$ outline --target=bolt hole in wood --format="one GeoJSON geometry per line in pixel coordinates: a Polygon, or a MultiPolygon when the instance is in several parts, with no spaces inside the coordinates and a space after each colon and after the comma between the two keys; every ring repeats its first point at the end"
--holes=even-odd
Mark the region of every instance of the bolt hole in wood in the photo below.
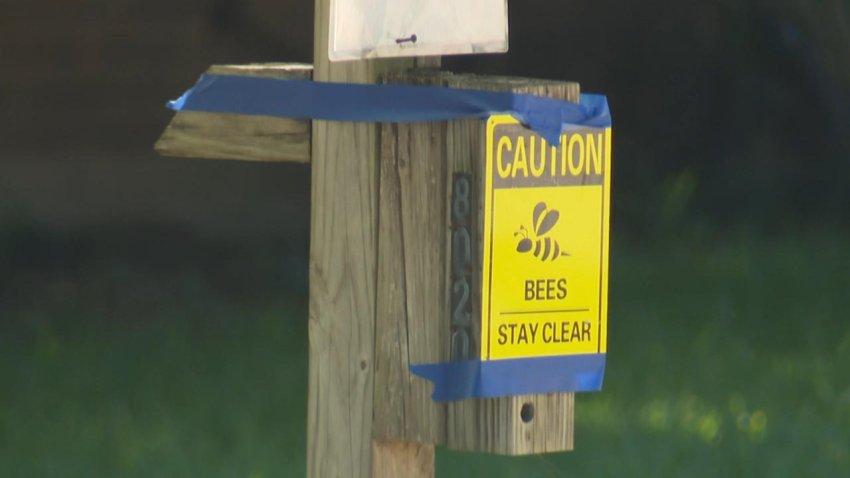
{"type": "Polygon", "coordinates": [[[366,370],[367,366],[367,362],[365,360],[361,360],[360,363],[360,369],[362,370],[366,370]]]}
{"type": "Polygon", "coordinates": [[[522,405],[520,412],[520,416],[521,420],[525,423],[529,423],[533,420],[534,416],[534,407],[532,403],[526,403],[522,405]]]}

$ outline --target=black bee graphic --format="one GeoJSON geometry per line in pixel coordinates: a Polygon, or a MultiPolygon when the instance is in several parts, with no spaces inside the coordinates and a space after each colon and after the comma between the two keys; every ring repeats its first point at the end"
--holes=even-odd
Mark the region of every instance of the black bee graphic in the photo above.
{"type": "Polygon", "coordinates": [[[533,255],[543,261],[549,260],[553,261],[561,256],[569,256],[567,252],[561,250],[559,243],[554,239],[547,235],[559,220],[559,213],[556,209],[548,210],[545,202],[540,202],[534,207],[533,218],[533,235],[529,238],[529,232],[525,227],[521,225],[519,230],[514,235],[521,238],[517,246],[517,251],[521,253],[525,253],[533,250],[533,255]]]}

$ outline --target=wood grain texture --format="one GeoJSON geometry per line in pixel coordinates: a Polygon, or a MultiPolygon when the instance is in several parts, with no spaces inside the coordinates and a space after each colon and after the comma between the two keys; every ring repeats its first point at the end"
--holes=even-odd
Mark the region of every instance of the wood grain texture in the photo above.
{"type": "MultiPolygon", "coordinates": [[[[373,371],[376,290],[378,203],[378,155],[379,145],[377,124],[313,121],[312,126],[312,189],[309,322],[310,352],[308,388],[308,477],[371,477],[374,378],[373,371]]],[[[314,80],[364,83],[376,81],[384,71],[412,66],[413,61],[357,61],[331,64],[328,59],[329,0],[316,0],[314,35],[314,80]]]]}
{"type": "MultiPolygon", "coordinates": [[[[419,363],[435,363],[447,360],[449,323],[444,313],[447,299],[444,272],[447,267],[446,220],[448,184],[443,179],[447,175],[446,148],[446,122],[383,123],[380,180],[379,260],[377,302],[375,404],[376,410],[374,436],[381,440],[406,440],[438,444],[445,444],[445,406],[430,399],[432,384],[410,373],[409,365],[419,363]]],[[[387,83],[434,85],[439,71],[421,69],[384,75],[387,83]]]]}
{"type": "MultiPolygon", "coordinates": [[[[310,121],[266,116],[179,111],[155,144],[155,150],[164,156],[261,161],[288,161],[306,163],[310,161],[310,140],[311,128],[310,121]]],[[[247,65],[214,65],[208,69],[207,74],[233,75],[251,77],[304,79],[310,79],[312,75],[311,65],[271,63],[247,65]]]]}
{"type": "Polygon", "coordinates": [[[389,442],[376,440],[373,444],[373,478],[434,478],[435,456],[434,445],[417,443],[390,441],[389,442]]]}
{"type": "Polygon", "coordinates": [[[449,324],[444,312],[447,299],[444,281],[444,272],[447,256],[445,237],[447,225],[444,216],[447,183],[441,180],[446,176],[445,145],[446,122],[384,124],[382,128],[382,144],[380,192],[380,227],[376,341],[375,424],[374,436],[379,439],[398,439],[430,443],[443,443],[445,434],[445,406],[431,400],[430,383],[409,373],[409,364],[444,362],[448,345],[444,339],[449,336],[449,324]]]}

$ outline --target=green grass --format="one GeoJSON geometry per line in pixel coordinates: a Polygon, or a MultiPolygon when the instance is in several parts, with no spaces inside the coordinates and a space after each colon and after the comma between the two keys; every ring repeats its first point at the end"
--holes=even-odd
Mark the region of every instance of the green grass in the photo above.
{"type": "MultiPolygon", "coordinates": [[[[181,252],[158,260],[132,249],[89,248],[82,259],[70,251],[72,259],[24,260],[14,244],[0,252],[0,265],[13,274],[0,284],[0,476],[164,476],[247,477],[304,476],[306,422],[306,309],[300,268],[296,280],[275,271],[301,263],[275,259],[281,252],[273,249],[248,252],[190,243],[181,252]]],[[[621,246],[612,253],[609,361],[604,392],[577,397],[576,452],[518,459],[438,451],[438,477],[709,476],[850,476],[850,323],[845,312],[850,308],[850,241],[843,235],[822,233],[770,241],[742,239],[709,246],[675,243],[648,247],[621,246]]]]}

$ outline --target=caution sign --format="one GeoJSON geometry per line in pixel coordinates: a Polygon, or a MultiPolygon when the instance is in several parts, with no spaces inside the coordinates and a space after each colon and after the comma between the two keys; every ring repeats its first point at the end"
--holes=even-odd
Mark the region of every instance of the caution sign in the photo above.
{"type": "Polygon", "coordinates": [[[584,128],[561,133],[560,144],[552,145],[508,115],[491,116],[487,123],[484,203],[481,360],[605,353],[606,347],[609,222],[611,167],[611,128],[584,128]]]}

